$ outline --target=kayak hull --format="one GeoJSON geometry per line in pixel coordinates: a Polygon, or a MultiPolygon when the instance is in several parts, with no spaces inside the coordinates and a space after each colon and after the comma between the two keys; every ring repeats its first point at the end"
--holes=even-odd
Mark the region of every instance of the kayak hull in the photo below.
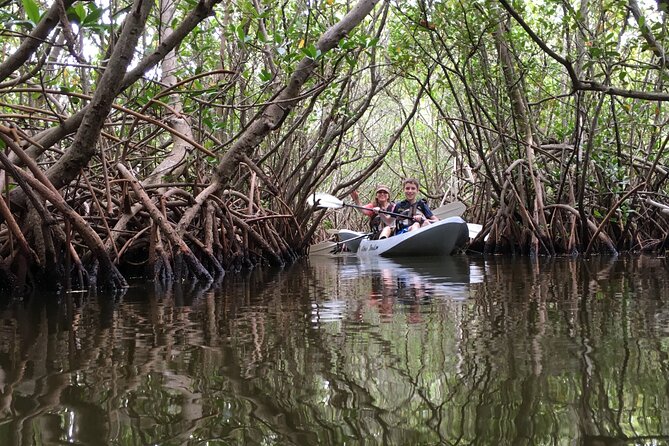
{"type": "Polygon", "coordinates": [[[448,256],[469,239],[469,230],[466,222],[461,217],[449,217],[416,230],[393,236],[389,238],[376,240],[362,239],[356,252],[358,256],[406,257],[427,256],[448,256]]]}

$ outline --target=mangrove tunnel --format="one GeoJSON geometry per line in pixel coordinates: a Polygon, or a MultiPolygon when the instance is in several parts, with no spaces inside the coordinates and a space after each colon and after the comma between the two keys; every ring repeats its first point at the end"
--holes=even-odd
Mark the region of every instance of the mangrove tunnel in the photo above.
{"type": "Polygon", "coordinates": [[[355,189],[367,200],[379,183],[389,185],[393,200],[401,199],[403,178],[420,178],[420,192],[433,207],[454,201],[466,203],[465,219],[484,228],[466,249],[477,253],[543,256],[665,252],[668,247],[669,200],[667,194],[669,125],[666,8],[661,4],[622,0],[566,2],[547,0],[540,7],[528,1],[336,0],[311,1],[223,0],[0,0],[0,287],[20,294],[36,288],[126,288],[130,277],[145,276],[158,281],[189,280],[207,283],[231,272],[267,265],[286,265],[307,254],[310,245],[326,238],[328,229],[361,228],[366,222],[356,210],[317,210],[307,202],[311,193],[326,192],[346,201],[355,189]]]}

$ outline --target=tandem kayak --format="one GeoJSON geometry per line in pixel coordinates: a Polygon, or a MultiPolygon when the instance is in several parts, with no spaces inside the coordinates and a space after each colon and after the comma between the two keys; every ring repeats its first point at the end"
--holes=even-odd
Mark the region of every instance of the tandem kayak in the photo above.
{"type": "Polygon", "coordinates": [[[416,230],[392,236],[385,239],[371,240],[367,238],[362,238],[355,254],[362,256],[403,257],[422,256],[447,256],[454,252],[457,248],[465,244],[469,238],[469,229],[467,224],[461,217],[451,217],[436,222],[416,230]]]}

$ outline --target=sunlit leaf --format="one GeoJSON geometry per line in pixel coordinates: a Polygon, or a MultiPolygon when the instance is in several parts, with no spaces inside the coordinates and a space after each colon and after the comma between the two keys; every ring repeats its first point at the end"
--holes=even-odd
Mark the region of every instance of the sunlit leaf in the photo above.
{"type": "Polygon", "coordinates": [[[310,45],[302,49],[303,54],[304,54],[312,59],[316,59],[321,56],[321,51],[316,48],[313,44],[310,44],[310,45]]]}
{"type": "Polygon", "coordinates": [[[82,22],[82,25],[86,25],[93,24],[97,23],[100,19],[103,13],[103,9],[98,7],[94,7],[88,15],[86,15],[86,16],[82,22]]]}
{"type": "Polygon", "coordinates": [[[272,75],[268,70],[264,69],[263,68],[259,74],[259,77],[261,81],[266,82],[270,81],[272,77],[272,75]]]}
{"type": "Polygon", "coordinates": [[[82,3],[77,3],[74,7],[73,9],[77,16],[78,20],[79,23],[83,22],[86,16],[86,10],[82,3]]]}
{"type": "Polygon", "coordinates": [[[32,0],[22,0],[23,7],[29,20],[35,24],[37,24],[40,20],[40,13],[39,8],[36,2],[32,0]]]}

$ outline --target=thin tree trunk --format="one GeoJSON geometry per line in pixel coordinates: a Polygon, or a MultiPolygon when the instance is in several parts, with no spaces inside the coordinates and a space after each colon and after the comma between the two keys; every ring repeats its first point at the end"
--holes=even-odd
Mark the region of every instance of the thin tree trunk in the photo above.
{"type": "Polygon", "coordinates": [[[47,171],[47,175],[52,184],[58,189],[66,185],[76,177],[82,168],[86,167],[96,152],[97,143],[104,123],[111,110],[112,104],[122,89],[122,82],[128,66],[132,60],[134,52],[153,4],[153,0],[135,0],[131,9],[123,25],[121,34],[112,54],[111,58],[103,74],[75,136],[72,144],[65,154],[47,171]]]}
{"type": "MultiPolygon", "coordinates": [[[[145,186],[155,185],[161,182],[164,176],[175,178],[182,175],[187,166],[186,159],[192,148],[185,140],[173,135],[172,149],[154,170],[142,183],[145,186]]],[[[170,112],[166,118],[168,125],[178,132],[191,140],[195,140],[191,127],[182,111],[184,107],[178,94],[172,94],[169,98],[170,112]]],[[[176,49],[172,49],[163,60],[162,67],[162,83],[168,89],[178,83],[175,73],[177,69],[177,56],[176,49]]],[[[175,0],[162,0],[160,8],[160,20],[163,25],[161,29],[161,41],[167,39],[173,32],[171,25],[173,19],[176,5],[175,0]]]]}
{"type": "MultiPolygon", "coordinates": [[[[130,71],[126,73],[121,82],[121,92],[141,78],[148,71],[161,61],[171,50],[178,46],[195,27],[205,19],[212,14],[213,7],[223,0],[201,0],[197,5],[183,20],[175,31],[168,38],[163,41],[130,71]]],[[[38,144],[31,144],[25,151],[31,158],[35,159],[58,142],[68,135],[77,131],[92,104],[88,105],[56,126],[43,131],[32,138],[38,144]]],[[[17,162],[13,157],[12,161],[17,162]]]]}
{"type": "MultiPolygon", "coordinates": [[[[191,207],[183,216],[179,224],[179,228],[185,228],[199,211],[201,205],[211,193],[216,192],[227,183],[241,160],[241,154],[250,155],[255,148],[260,144],[271,131],[278,129],[299,100],[299,95],[302,88],[320,62],[309,57],[304,57],[277,98],[255,119],[235,142],[222,158],[216,170],[211,186],[202,191],[197,198],[198,204],[191,207]]],[[[379,0],[361,0],[340,21],[331,27],[324,33],[316,44],[316,48],[323,54],[332,49],[371,12],[379,0]]]]}
{"type": "Polygon", "coordinates": [[[528,171],[534,190],[534,196],[532,214],[532,218],[535,224],[536,233],[532,232],[531,251],[536,256],[539,252],[539,237],[543,241],[547,240],[545,233],[547,226],[544,211],[543,185],[537,173],[534,146],[535,148],[535,140],[529,116],[529,112],[524,93],[521,87],[521,83],[515,71],[515,63],[508,46],[508,42],[505,35],[506,31],[501,22],[496,29],[495,36],[508,94],[511,101],[514,116],[520,138],[525,149],[525,155],[528,167],[528,171]]]}

